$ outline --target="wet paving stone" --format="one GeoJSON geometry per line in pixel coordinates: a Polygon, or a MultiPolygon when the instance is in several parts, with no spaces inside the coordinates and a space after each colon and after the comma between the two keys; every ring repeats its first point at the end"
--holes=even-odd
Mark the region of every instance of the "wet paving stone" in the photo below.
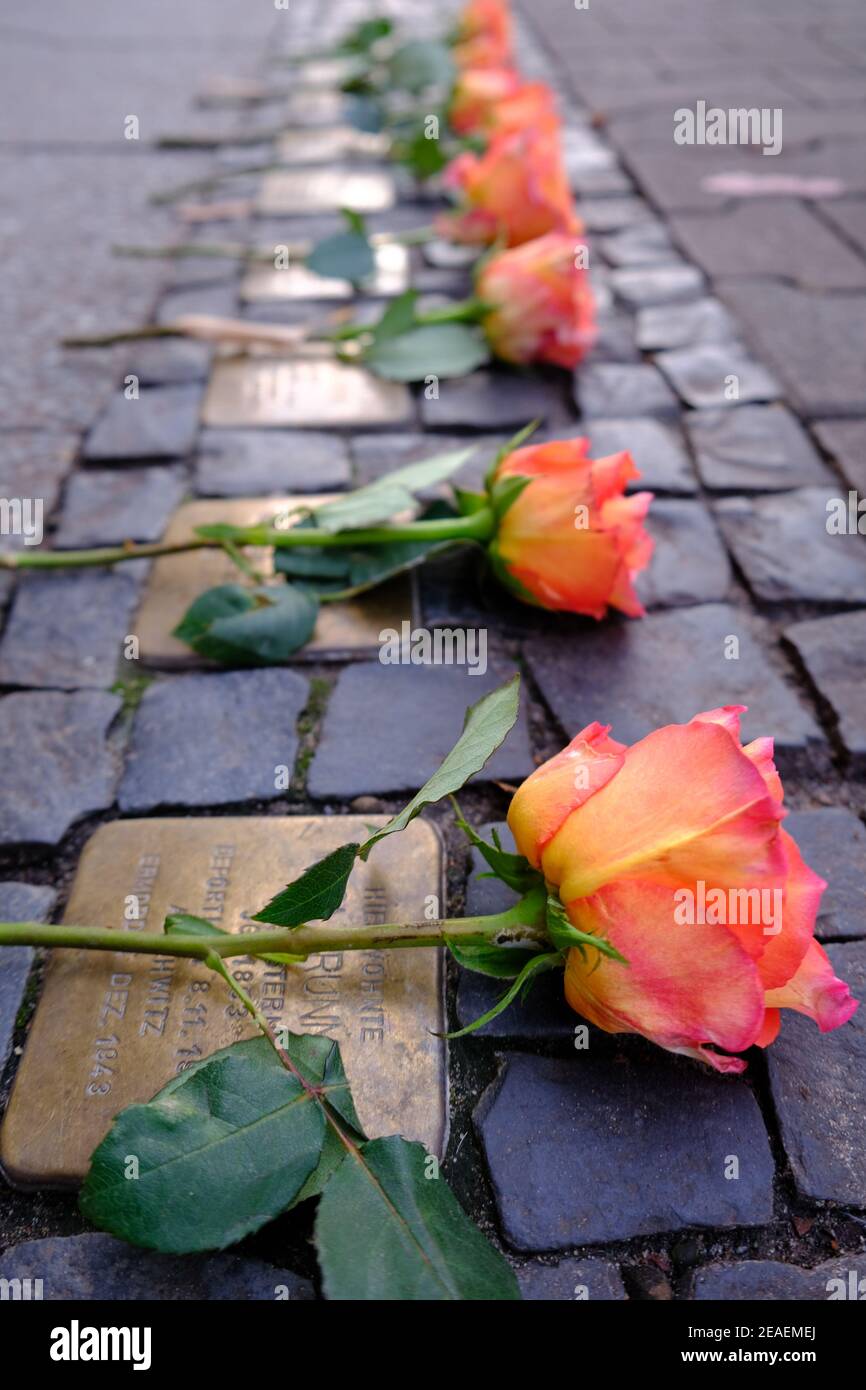
{"type": "Polygon", "coordinates": [[[866,711],[863,698],[864,682],[866,678],[866,612],[858,611],[794,624],[786,629],[785,636],[794,646],[820,694],[832,709],[837,719],[839,735],[847,751],[858,765],[866,759],[866,711]]]}
{"type": "Polygon", "coordinates": [[[544,380],[534,375],[492,369],[473,372],[466,377],[440,382],[440,398],[427,400],[422,394],[420,405],[422,422],[426,428],[455,429],[469,428],[491,432],[516,430],[536,418],[549,424],[568,419],[562,391],[558,382],[544,380]]]}
{"type": "MultiPolygon", "coordinates": [[[[472,1036],[505,1039],[549,1039],[568,1040],[574,1037],[576,1017],[565,1001],[562,974],[557,971],[540,975],[530,991],[491,1021],[477,1030],[472,1036]]],[[[466,886],[465,916],[489,915],[505,911],[515,903],[518,895],[497,878],[482,877],[488,867],[479,851],[473,847],[470,858],[470,870],[466,886]]],[[[503,981],[468,970],[461,970],[457,996],[457,1013],[460,1026],[465,1027],[490,1010],[504,992],[503,981]]],[[[498,832],[502,846],[512,852],[515,847],[513,837],[507,825],[503,822],[482,825],[478,832],[491,843],[493,830],[498,832]]]]}
{"type": "MultiPolygon", "coordinates": [[[[3,431],[0,447],[0,495],[6,498],[41,499],[44,519],[55,509],[61,485],[71,466],[78,446],[78,435],[71,433],[61,433],[38,430],[3,431]]],[[[17,548],[22,538],[2,536],[2,549],[17,548]]]]}
{"type": "Polygon", "coordinates": [[[198,441],[195,486],[198,495],[215,497],[237,497],[287,492],[325,492],[345,488],[351,479],[347,443],[339,436],[322,432],[294,430],[205,429],[198,441]]]}
{"type": "Polygon", "coordinates": [[[680,431],[674,426],[652,418],[593,419],[586,425],[586,433],[590,440],[591,457],[601,458],[624,450],[630,452],[642,475],[629,485],[628,491],[648,489],[655,491],[690,495],[697,491],[697,480],[683,443],[680,431]]]}
{"type": "Polygon", "coordinates": [[[683,348],[705,343],[728,344],[736,341],[737,333],[735,320],[718,300],[707,297],[689,303],[653,306],[640,310],[637,316],[636,337],[637,346],[644,351],[656,351],[683,348]]]}
{"type": "Polygon", "coordinates": [[[699,411],[686,415],[685,424],[696,458],[702,482],[710,491],[776,491],[831,482],[832,476],[799,421],[782,405],[752,405],[733,410],[699,411]]]}
{"type": "Polygon", "coordinates": [[[649,364],[625,365],[603,363],[589,364],[578,369],[575,375],[575,394],[582,416],[591,417],[623,418],[633,416],[674,416],[678,414],[677,400],[670,388],[655,367],[649,364]]]}
{"type": "Polygon", "coordinates": [[[789,812],[783,827],[795,839],[806,863],[826,881],[828,885],[821,898],[815,934],[823,940],[841,937],[866,937],[866,829],[856,815],[841,806],[789,812]]]}
{"type": "Polygon", "coordinates": [[[277,786],[278,768],[292,769],[298,746],[296,723],[308,697],[308,682],[295,673],[281,668],[179,677],[151,685],[145,692],[137,713],[118,796],[119,807],[126,812],[141,812],[161,806],[201,807],[253,800],[269,800],[284,794],[277,786]]]}
{"type": "Polygon", "coordinates": [[[728,556],[709,511],[701,501],[658,499],[651,505],[646,524],[656,546],[650,566],[637,577],[636,588],[641,600],[647,608],[661,608],[721,601],[729,595],[732,577],[728,556]]]}
{"type": "Polygon", "coordinates": [[[680,217],[673,219],[673,234],[688,256],[714,278],[726,276],[771,276],[791,280],[802,286],[825,290],[866,289],[866,263],[806,205],[797,199],[778,199],[745,201],[707,217],[680,217]]]}
{"type": "Polygon", "coordinates": [[[172,513],[184,495],[185,477],[182,470],[172,465],[156,468],[77,472],[67,484],[60,523],[54,538],[56,549],[69,549],[118,544],[128,541],[147,542],[159,539],[172,513]]]}
{"type": "Polygon", "coordinates": [[[141,1300],[180,1301],[197,1300],[272,1300],[310,1301],[315,1297],[311,1283],[292,1272],[234,1254],[197,1255],[178,1257],[138,1249],[101,1232],[26,1241],[7,1249],[0,1259],[0,1278],[41,1280],[41,1296],[45,1301],[77,1300],[84,1301],[141,1300]]]}
{"type": "Polygon", "coordinates": [[[129,460],[168,459],[183,457],[191,452],[197,435],[202,391],[198,386],[167,386],[142,390],[137,399],[127,399],[121,391],[112,398],[106,410],[86,438],[83,451],[84,459],[89,462],[117,462],[129,460]]]}
{"type": "Polygon", "coordinates": [[[657,266],[617,269],[610,273],[610,285],[617,296],[627,308],[638,310],[651,306],[666,305],[694,299],[701,295],[704,289],[704,279],[699,271],[684,263],[657,266]]]}
{"type": "MultiPolygon", "coordinates": [[[[507,678],[508,672],[490,670],[480,677],[455,666],[391,666],[369,661],[348,667],[340,675],[326,711],[320,740],[309,771],[308,791],[315,799],[347,799],[360,795],[417,790],[431,775],[459,736],[466,708],[507,678]]],[[[525,714],[523,710],[513,731],[475,780],[521,782],[533,769],[525,714]]]]}
{"type": "Polygon", "coordinates": [[[639,621],[576,626],[574,631],[535,637],[525,644],[525,656],[543,697],[569,738],[595,719],[612,726],[613,737],[630,744],[663,724],[687,721],[699,712],[730,703],[749,706],[742,723],[746,742],[762,734],[775,736],[777,757],[783,766],[814,757],[824,759],[827,755],[826,740],[809,712],[767,659],[774,642],[769,629],[749,612],[724,604],[707,604],[651,615],[639,621]]]}
{"type": "Polygon", "coordinates": [[[694,1277],[692,1297],[696,1300],[739,1301],[815,1301],[837,1299],[862,1298],[863,1281],[866,1277],[866,1255],[849,1254],[808,1269],[771,1260],[761,1260],[713,1264],[700,1269],[694,1277]]]}
{"type": "Polygon", "coordinates": [[[774,376],[736,344],[701,343],[685,349],[676,349],[658,354],[655,361],[683,402],[694,408],[731,407],[754,401],[768,401],[776,399],[782,392],[774,376]],[[736,395],[731,394],[735,384],[736,395]]]}
{"type": "Polygon", "coordinates": [[[693,1227],[760,1225],[772,1217],[773,1162],[763,1121],[752,1093],[742,1081],[718,1076],[661,1054],[636,1051],[615,1061],[582,1053],[565,1060],[509,1054],[502,1079],[484,1095],[475,1116],[491,1173],[500,1218],[508,1241],[518,1250],[553,1250],[693,1227]],[[738,1156],[740,1177],[735,1181],[724,1177],[729,1156],[738,1156]]]}
{"type": "Polygon", "coordinates": [[[816,422],[814,428],[816,437],[821,445],[834,459],[846,482],[860,493],[861,497],[866,495],[866,419],[856,420],[833,420],[816,422]]]}
{"type": "Polygon", "coordinates": [[[622,1301],[627,1297],[618,1265],[602,1259],[577,1259],[569,1258],[552,1265],[536,1261],[522,1266],[517,1272],[522,1298],[527,1301],[622,1301]]]}
{"type": "Polygon", "coordinates": [[[109,728],[122,707],[119,697],[98,691],[81,691],[70,694],[51,691],[10,694],[0,701],[0,751],[5,769],[0,797],[0,845],[57,845],[71,825],[84,816],[108,808],[113,802],[117,772],[106,740],[109,728]]]}
{"type": "Polygon", "coordinates": [[[768,280],[724,281],[718,287],[720,295],[744,324],[756,350],[783,383],[795,408],[808,417],[863,415],[863,384],[866,371],[866,349],[863,344],[862,327],[866,310],[866,296],[859,293],[824,295],[768,280]]]}
{"type": "Polygon", "coordinates": [[[802,601],[829,602],[866,602],[866,545],[858,534],[828,535],[829,506],[840,493],[820,488],[805,488],[775,495],[755,498],[729,497],[715,503],[714,512],[728,544],[754,593],[768,602],[802,601]]]}
{"type": "Polygon", "coordinates": [[[676,256],[667,227],[661,222],[647,221],[600,239],[599,246],[606,260],[615,267],[627,268],[669,264],[676,256]]]}
{"type": "MultiPolygon", "coordinates": [[[[781,1033],[766,1053],[772,1095],[784,1146],[798,1191],[806,1197],[862,1206],[866,1181],[866,1152],[862,1140],[866,1118],[866,1015],[863,1005],[843,1027],[822,1035],[810,1018],[784,1010],[781,1033]]],[[[826,948],[836,975],[848,983],[855,998],[866,999],[866,942],[831,945],[826,948]]]]}
{"type": "MultiPolygon", "coordinates": [[[[10,1052],[18,1014],[23,999],[28,977],[34,958],[34,949],[27,946],[4,947],[0,955],[0,1073],[4,1068],[10,1052]]],[[[43,922],[51,915],[57,894],[48,886],[11,881],[0,882],[0,920],[7,922],[43,922]]]]}
{"type": "Polygon", "coordinates": [[[105,689],[116,679],[124,638],[131,633],[142,580],[140,560],[114,570],[86,569],[61,573],[33,573],[20,577],[14,600],[0,644],[0,684],[18,687],[65,689],[105,689]]]}
{"type": "Polygon", "coordinates": [[[136,344],[126,365],[125,375],[134,375],[142,387],[204,383],[208,377],[213,357],[213,349],[209,344],[179,337],[161,339],[143,340],[136,344]]]}

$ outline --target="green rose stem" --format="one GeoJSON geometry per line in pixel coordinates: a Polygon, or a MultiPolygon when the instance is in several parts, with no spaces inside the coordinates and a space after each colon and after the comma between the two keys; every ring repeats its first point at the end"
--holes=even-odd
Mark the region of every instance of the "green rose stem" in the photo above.
{"type": "Polygon", "coordinates": [[[106,565],[206,548],[225,548],[227,541],[234,548],[249,546],[281,549],[313,547],[343,549],[408,541],[433,543],[447,540],[488,541],[495,535],[496,523],[492,508],[484,507],[469,515],[419,521],[405,524],[330,532],[298,528],[280,529],[267,525],[231,529],[231,535],[217,536],[199,535],[185,542],[134,544],[75,551],[45,551],[29,549],[0,553],[0,569],[59,569],[106,565]]]}
{"type": "Polygon", "coordinates": [[[490,916],[440,920],[413,925],[396,923],[335,927],[324,925],[259,931],[239,934],[225,933],[225,937],[137,932],[88,926],[54,926],[36,922],[0,923],[0,945],[98,950],[122,953],[185,956],[207,962],[209,955],[222,959],[234,956],[288,955],[300,959],[326,951],[432,948],[453,944],[466,947],[489,945],[551,946],[544,925],[538,922],[538,895],[529,894],[505,912],[490,916]]]}

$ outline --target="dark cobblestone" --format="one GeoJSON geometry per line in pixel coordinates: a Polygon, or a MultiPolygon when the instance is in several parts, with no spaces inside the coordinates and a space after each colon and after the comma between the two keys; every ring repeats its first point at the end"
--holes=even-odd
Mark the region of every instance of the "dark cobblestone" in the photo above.
{"type": "Polygon", "coordinates": [[[133,620],[141,586],[140,561],[135,561],[135,572],[129,573],[130,566],[113,571],[102,569],[84,569],[59,575],[48,572],[28,574],[20,579],[0,647],[0,684],[21,687],[40,687],[60,689],[107,688],[117,676],[124,638],[133,632],[133,620]]]}
{"type": "Polygon", "coordinates": [[[199,495],[217,497],[237,497],[298,492],[325,492],[344,488],[350,481],[350,469],[346,442],[338,436],[314,431],[205,429],[199,438],[195,482],[196,490],[199,495]]]}
{"type": "Polygon", "coordinates": [[[820,602],[866,602],[866,546],[858,535],[829,535],[827,503],[839,493],[819,488],[805,488],[766,497],[752,498],[729,497],[719,500],[713,507],[720,526],[753,591],[767,603],[800,600],[820,602]]]}
{"type": "Polygon", "coordinates": [[[814,429],[819,443],[834,459],[846,482],[860,493],[861,499],[866,493],[866,419],[860,420],[833,420],[816,422],[814,429]]]}
{"type": "MultiPolygon", "coordinates": [[[[862,1007],[843,1027],[821,1036],[811,1018],[785,1010],[779,1038],[767,1052],[770,1083],[784,1145],[798,1191],[807,1197],[861,1206],[866,1185],[866,1153],[862,1140],[866,1118],[866,1020],[862,1007]]],[[[830,945],[827,949],[835,974],[848,983],[855,998],[866,998],[866,943],[830,945]]]]}
{"type": "Polygon", "coordinates": [[[636,340],[638,346],[645,351],[654,351],[683,348],[705,343],[731,345],[736,339],[734,319],[717,299],[706,297],[684,304],[653,306],[641,310],[637,317],[636,340]]]}
{"type": "Polygon", "coordinates": [[[644,267],[616,269],[610,273],[610,285],[617,296],[627,308],[636,310],[654,306],[668,305],[694,299],[701,295],[704,288],[703,276],[692,267],[683,263],[644,267]]]}
{"type": "Polygon", "coordinates": [[[866,828],[852,812],[842,807],[828,807],[821,809],[789,812],[783,827],[795,839],[807,864],[826,881],[827,887],[821,899],[815,934],[822,939],[866,936],[866,828]]]}
{"type": "MultiPolygon", "coordinates": [[[[443,666],[388,666],[372,661],[347,667],[340,675],[326,712],[321,737],[310,770],[307,789],[315,799],[349,799],[358,795],[417,790],[433,772],[458,736],[466,708],[502,681],[508,673],[490,671],[484,676],[473,676],[465,669],[443,666]],[[363,728],[359,728],[358,711],[364,710],[363,728]]],[[[486,765],[480,780],[521,781],[533,768],[524,708],[513,732],[486,765]]]]}
{"type": "MultiPolygon", "coordinates": [[[[0,1073],[5,1066],[11,1047],[17,1018],[34,958],[34,949],[25,946],[5,947],[0,954],[0,1073]]],[[[7,922],[22,922],[45,921],[51,914],[57,895],[51,887],[22,882],[0,882],[0,920],[7,922]]]]}
{"type": "Polygon", "coordinates": [[[793,199],[769,201],[763,200],[746,202],[701,218],[675,218],[672,225],[675,238],[689,256],[711,277],[768,275],[794,281],[803,287],[825,289],[866,289],[866,262],[846,246],[809,207],[793,199]]]}
{"type": "Polygon", "coordinates": [[[756,401],[772,401],[780,395],[780,388],[771,374],[736,344],[701,343],[687,348],[659,353],[656,359],[657,365],[686,404],[695,408],[729,407],[756,401]]]}
{"type": "Polygon", "coordinates": [[[766,406],[754,405],[732,410],[703,411],[688,414],[685,423],[695,454],[702,482],[711,491],[774,491],[831,482],[831,475],[799,422],[784,406],[766,406]]]}
{"type": "Polygon", "coordinates": [[[665,723],[687,721],[697,713],[726,703],[748,705],[743,728],[747,740],[769,733],[775,735],[777,753],[784,766],[808,754],[826,753],[824,738],[812,716],[767,660],[773,640],[769,630],[748,612],[723,604],[706,604],[669,613],[653,614],[637,622],[616,622],[534,637],[525,646],[526,659],[545,699],[568,737],[593,720],[612,724],[614,737],[629,744],[665,723]],[[736,637],[740,655],[729,660],[724,654],[736,637]]]}
{"type": "Polygon", "coordinates": [[[0,845],[57,845],[71,825],[82,817],[112,805],[117,772],[105,737],[122,704],[118,697],[102,692],[82,691],[69,694],[49,692],[11,694],[0,700],[0,745],[4,766],[3,786],[0,795],[0,845]]]}
{"type": "Polygon", "coordinates": [[[184,385],[205,382],[209,376],[213,355],[213,348],[205,343],[182,338],[151,339],[137,343],[126,366],[125,375],[135,375],[142,387],[170,385],[184,385]]]}
{"type": "Polygon", "coordinates": [[[296,722],[308,696],[308,682],[291,670],[269,669],[181,677],[152,685],[145,691],[136,717],[118,798],[121,811],[140,812],[163,806],[199,807],[275,798],[283,794],[277,786],[277,769],[286,766],[291,773],[298,747],[296,722]]]}
{"type": "Polygon", "coordinates": [[[121,544],[125,541],[147,542],[159,539],[173,511],[182,499],[185,489],[183,470],[170,466],[157,468],[78,472],[68,483],[55,545],[59,549],[87,548],[94,546],[121,544]]]}
{"type": "Polygon", "coordinates": [[[583,417],[671,416],[678,412],[676,398],[659,372],[650,364],[624,365],[591,362],[576,372],[575,381],[576,398],[583,417]]]}
{"type": "Polygon", "coordinates": [[[625,450],[630,452],[642,476],[628,486],[630,491],[647,489],[678,494],[693,494],[697,489],[695,474],[683,444],[679,430],[672,425],[652,418],[592,419],[586,427],[593,457],[600,458],[625,450]]]}
{"type": "Polygon", "coordinates": [[[167,386],[142,390],[137,399],[127,399],[122,392],[115,395],[107,408],[87,437],[84,447],[84,459],[89,462],[100,462],[153,459],[174,459],[191,453],[197,433],[201,390],[198,386],[167,386]]]}
{"type": "Polygon", "coordinates": [[[567,1060],[508,1055],[503,1079],[483,1098],[476,1119],[489,1163],[502,1225],[511,1244],[518,1250],[554,1250],[691,1227],[759,1225],[772,1216],[773,1163],[759,1108],[744,1082],[712,1075],[655,1052],[650,1055],[637,1051],[614,1064],[609,1056],[591,1057],[582,1052],[567,1060]],[[739,1180],[725,1179],[725,1163],[732,1153],[739,1157],[739,1180]]]}
{"type": "Polygon", "coordinates": [[[526,1264],[516,1271],[523,1299],[529,1301],[619,1301],[627,1298],[618,1266],[602,1259],[568,1259],[553,1264],[544,1264],[538,1261],[526,1264]]]}
{"type": "Polygon", "coordinates": [[[812,1269],[803,1269],[771,1260],[759,1260],[708,1265],[695,1274],[692,1296],[697,1300],[736,1301],[811,1301],[828,1300],[834,1295],[838,1298],[862,1298],[862,1281],[866,1276],[866,1255],[849,1255],[823,1263],[812,1269]],[[855,1293],[851,1293],[851,1270],[855,1276],[855,1293]]]}
{"type": "Polygon", "coordinates": [[[550,424],[569,418],[557,383],[549,382],[532,375],[492,369],[475,372],[463,378],[442,381],[439,385],[440,399],[427,399],[422,395],[420,406],[422,421],[425,427],[450,430],[466,428],[494,432],[502,430],[517,430],[535,418],[550,424]]]}
{"type": "Polygon", "coordinates": [[[832,709],[838,722],[839,735],[848,752],[859,765],[866,759],[866,712],[863,700],[864,681],[866,677],[866,612],[859,611],[795,624],[786,629],[785,636],[795,647],[817,689],[832,709]]]}
{"type": "Polygon", "coordinates": [[[89,1233],[80,1235],[27,1241],[7,1249],[0,1259],[0,1279],[41,1279],[45,1301],[102,1301],[275,1300],[278,1288],[287,1290],[279,1296],[302,1302],[314,1298],[312,1284],[290,1271],[233,1254],[176,1257],[138,1249],[108,1235],[89,1233]]]}
{"type": "Polygon", "coordinates": [[[638,576],[636,587],[639,597],[647,608],[662,608],[719,601],[728,597],[732,577],[730,563],[709,511],[702,502],[666,499],[654,501],[647,518],[647,529],[657,545],[650,566],[638,576]]]}

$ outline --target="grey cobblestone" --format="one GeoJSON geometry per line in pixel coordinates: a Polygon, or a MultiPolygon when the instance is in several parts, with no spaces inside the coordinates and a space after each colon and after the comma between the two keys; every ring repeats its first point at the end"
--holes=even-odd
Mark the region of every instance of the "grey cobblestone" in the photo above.
{"type": "Polygon", "coordinates": [[[32,573],[21,577],[0,645],[0,684],[19,687],[42,687],[60,689],[105,689],[116,679],[125,637],[133,632],[133,619],[141,587],[140,561],[135,561],[133,573],[131,564],[117,570],[85,569],[61,573],[32,573]]]}
{"type": "Polygon", "coordinates": [[[818,691],[835,713],[841,740],[851,756],[861,767],[866,757],[866,713],[863,702],[863,689],[866,676],[866,611],[861,611],[802,622],[788,627],[785,635],[796,649],[818,691]]]}
{"type": "Polygon", "coordinates": [[[674,416],[677,412],[676,398],[659,372],[651,364],[625,365],[590,362],[576,372],[575,381],[576,397],[582,417],[674,416]]]}
{"type": "MultiPolygon", "coordinates": [[[[35,954],[32,948],[24,946],[5,947],[0,956],[0,1074],[8,1059],[17,1019],[35,954]]],[[[0,920],[7,922],[23,922],[44,921],[51,914],[57,895],[51,887],[22,882],[0,882],[0,920]]]]}
{"type": "Polygon", "coordinates": [[[149,388],[141,391],[137,399],[129,399],[121,392],[113,397],[107,409],[87,436],[84,447],[84,458],[89,462],[116,462],[151,459],[171,459],[185,456],[192,451],[198,429],[199,408],[202,394],[200,386],[186,386],[149,388]]]}
{"type": "Polygon", "coordinates": [[[118,544],[128,541],[145,542],[158,540],[185,491],[185,478],[181,469],[169,467],[80,472],[72,476],[67,486],[59,527],[55,535],[55,545],[59,550],[118,544]]]}
{"type": "Polygon", "coordinates": [[[657,354],[656,363],[684,402],[693,408],[729,407],[756,401],[772,401],[781,394],[778,384],[771,374],[736,344],[699,343],[686,349],[677,349],[657,354]]]}
{"type": "Polygon", "coordinates": [[[688,414],[685,423],[695,454],[702,483],[712,491],[774,491],[831,482],[831,476],[807,434],[794,416],[783,406],[752,405],[733,410],[701,411],[688,414]]]}
{"type": "Polygon", "coordinates": [[[783,827],[796,841],[806,863],[826,881],[827,887],[821,899],[815,934],[822,939],[866,936],[866,829],[856,815],[841,806],[789,812],[783,827]]]}
{"type": "Polygon", "coordinates": [[[818,602],[866,602],[866,546],[858,535],[832,535],[827,532],[828,514],[827,505],[839,492],[817,488],[804,488],[760,498],[723,498],[714,505],[715,514],[728,543],[754,592],[768,602],[807,600],[818,602]]]}
{"type": "Polygon", "coordinates": [[[619,1301],[627,1298],[618,1266],[602,1259],[568,1259],[553,1264],[548,1264],[537,1261],[524,1265],[517,1271],[522,1297],[529,1301],[619,1301]]]}
{"type": "Polygon", "coordinates": [[[695,493],[697,484],[693,469],[676,426],[652,418],[612,419],[592,418],[585,426],[593,457],[600,458],[625,450],[630,452],[641,474],[639,479],[629,484],[629,490],[646,489],[687,495],[695,493]]]}
{"type": "Polygon", "coordinates": [[[842,1258],[825,1262],[811,1269],[805,1269],[771,1260],[761,1260],[712,1264],[698,1271],[695,1275],[693,1297],[697,1300],[732,1301],[816,1301],[851,1297],[851,1272],[854,1272],[855,1297],[862,1298],[859,1288],[866,1275],[866,1256],[849,1255],[842,1258]]]}
{"type": "Polygon", "coordinates": [[[201,432],[198,444],[195,483],[199,495],[217,497],[237,497],[298,492],[325,492],[342,489],[350,482],[350,469],[346,442],[338,436],[314,431],[206,429],[201,432]]]}

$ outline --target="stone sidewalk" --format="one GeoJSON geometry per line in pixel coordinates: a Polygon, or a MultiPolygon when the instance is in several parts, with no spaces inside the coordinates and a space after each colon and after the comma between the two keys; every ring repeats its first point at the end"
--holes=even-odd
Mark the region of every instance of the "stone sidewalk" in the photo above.
{"type": "MultiPolygon", "coordinates": [[[[83,208],[71,288],[47,278],[40,315],[11,300],[24,345],[15,376],[0,377],[14,428],[0,435],[2,493],[32,496],[35,461],[52,524],[51,545],[69,547],[158,538],[184,501],[246,496],[337,490],[457,443],[478,445],[469,470],[479,470],[499,441],[537,415],[548,437],[587,433],[597,455],[629,447],[658,499],[650,513],[658,554],[642,590],[650,613],[641,623],[548,620],[486,592],[462,564],[432,565],[419,578],[416,614],[427,628],[448,622],[488,630],[492,682],[518,666],[524,673],[525,717],[493,773],[512,784],[592,718],[608,722],[623,742],[722,702],[749,705],[745,735],[774,734],[795,836],[807,861],[830,882],[817,932],[857,997],[866,998],[863,674],[866,663],[866,546],[858,534],[828,535],[826,501],[866,489],[866,181],[859,147],[866,122],[866,24],[854,3],[814,8],[795,0],[773,19],[740,0],[723,8],[697,0],[592,0],[584,12],[558,0],[524,5],[519,65],[557,86],[567,127],[570,175],[588,231],[601,324],[600,345],[572,383],[561,373],[518,375],[497,367],[442,386],[439,400],[412,396],[408,423],[307,430],[201,428],[201,403],[214,367],[208,349],[159,343],[71,360],[55,348],[62,332],[137,322],[162,284],[155,319],[195,310],[294,322],[320,312],[308,303],[251,301],[231,263],[111,261],[109,242],[196,236],[264,245],[321,235],[339,219],[257,214],[261,175],[241,176],[206,196],[215,218],[189,233],[173,212],[145,210],[146,194],[227,166],[268,162],[272,146],[245,143],[255,131],[316,118],[309,96],[207,114],[191,106],[209,65],[285,88],[279,52],[322,45],[362,7],[296,0],[289,23],[264,26],[235,49],[241,6],[222,0],[225,44],[173,46],[176,80],[144,91],[164,130],[220,128],[227,142],[209,156],[145,148],[122,176],[118,154],[81,159],[94,183],[83,208]],[[753,147],[679,146],[672,138],[674,108],[709,105],[783,109],[784,148],[770,159],[753,147]],[[131,372],[142,386],[133,412],[121,386],[131,372]]],[[[789,1015],[778,1043],[740,1078],[712,1076],[639,1040],[591,1033],[589,1052],[575,1052],[575,1023],[551,976],[518,1008],[451,1048],[451,1136],[445,1169],[459,1197],[516,1263],[526,1298],[789,1299],[826,1296],[828,1279],[866,1274],[866,1026],[862,1010],[844,1029],[822,1038],[809,1020],[789,1015]]],[[[425,778],[483,682],[458,669],[388,668],[360,649],[350,662],[321,652],[287,671],[183,672],[120,659],[149,578],[140,567],[21,579],[9,599],[0,651],[2,778],[0,918],[60,916],[82,848],[97,827],[122,815],[299,815],[392,812],[425,778]],[[276,763],[293,768],[289,792],[273,787],[276,763]]],[[[33,1262],[70,1290],[174,1288],[185,1297],[273,1297],[274,1269],[304,1297],[312,1274],[303,1209],[192,1272],[83,1232],[72,1197],[0,1190],[0,1276],[33,1262]]],[[[25,952],[0,959],[0,1039],[9,1094],[41,970],[25,952]]],[[[493,909],[497,894],[468,861],[448,813],[433,812],[448,845],[449,913],[493,909]]],[[[449,965],[450,1025],[473,1020],[500,992],[449,965]]],[[[426,225],[432,206],[397,176],[397,206],[369,219],[375,230],[426,225]]],[[[31,155],[10,154],[40,204],[53,186],[62,210],[75,155],[51,153],[49,179],[28,183],[31,155]]],[[[413,254],[413,282],[431,295],[464,296],[466,277],[413,254]]],[[[474,821],[502,822],[508,793],[488,780],[461,799],[474,821]]],[[[69,124],[70,140],[103,140],[105,126],[69,124]]],[[[414,28],[442,20],[405,1],[414,28]]],[[[36,278],[23,262],[17,295],[36,278]]]]}

